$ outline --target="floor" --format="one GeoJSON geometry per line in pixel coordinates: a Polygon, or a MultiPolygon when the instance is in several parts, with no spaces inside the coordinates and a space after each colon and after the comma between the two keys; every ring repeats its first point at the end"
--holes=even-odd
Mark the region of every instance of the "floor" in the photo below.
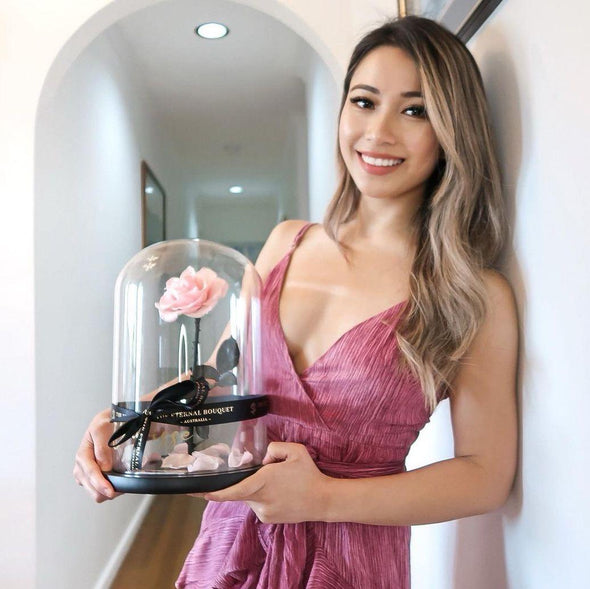
{"type": "Polygon", "coordinates": [[[199,530],[203,510],[206,504],[203,499],[189,497],[185,495],[160,495],[155,498],[141,527],[110,589],[173,589],[175,581],[187,554],[194,542],[199,530]]]}

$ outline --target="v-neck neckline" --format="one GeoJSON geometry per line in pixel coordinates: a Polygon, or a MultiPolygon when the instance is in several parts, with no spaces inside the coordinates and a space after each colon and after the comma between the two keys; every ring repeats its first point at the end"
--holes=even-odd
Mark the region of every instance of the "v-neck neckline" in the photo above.
{"type": "Polygon", "coordinates": [[[274,309],[275,315],[274,319],[279,333],[283,350],[292,372],[297,378],[300,381],[329,355],[345,339],[353,333],[368,323],[376,320],[398,309],[407,302],[407,298],[355,324],[346,330],[313,361],[305,368],[301,372],[297,372],[288,346],[286,336],[282,324],[280,316],[280,303],[286,274],[290,264],[292,255],[300,240],[306,232],[315,223],[310,223],[303,227],[305,231],[300,230],[301,235],[293,243],[285,255],[275,268],[280,271],[276,286],[277,291],[274,309]]]}
{"type": "Polygon", "coordinates": [[[306,367],[301,372],[297,372],[292,356],[289,350],[285,334],[280,319],[280,288],[279,290],[279,297],[275,308],[276,316],[275,318],[277,327],[280,333],[280,337],[284,352],[293,373],[299,380],[304,379],[306,375],[324,361],[341,343],[344,340],[356,331],[368,323],[376,320],[401,307],[407,301],[404,300],[355,324],[350,328],[343,332],[331,345],[306,367]]]}

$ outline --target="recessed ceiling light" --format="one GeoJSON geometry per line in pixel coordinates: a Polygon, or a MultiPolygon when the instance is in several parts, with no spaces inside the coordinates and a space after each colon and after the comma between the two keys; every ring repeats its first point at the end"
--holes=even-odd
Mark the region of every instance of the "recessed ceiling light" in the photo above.
{"type": "Polygon", "coordinates": [[[235,194],[241,194],[243,191],[243,187],[241,186],[237,186],[237,185],[229,188],[230,193],[235,194]]]}
{"type": "Polygon", "coordinates": [[[229,33],[229,29],[225,25],[218,23],[210,22],[199,25],[195,30],[197,35],[203,38],[210,39],[216,39],[221,38],[225,36],[229,33]]]}

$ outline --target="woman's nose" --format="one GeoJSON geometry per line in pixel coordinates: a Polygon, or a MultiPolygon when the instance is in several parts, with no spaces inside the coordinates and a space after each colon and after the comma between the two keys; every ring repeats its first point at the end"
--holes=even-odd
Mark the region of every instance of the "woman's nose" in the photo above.
{"type": "Polygon", "coordinates": [[[395,143],[397,140],[398,132],[393,116],[388,112],[382,111],[380,112],[375,112],[371,118],[366,131],[366,138],[377,143],[385,142],[388,143],[395,143]]]}

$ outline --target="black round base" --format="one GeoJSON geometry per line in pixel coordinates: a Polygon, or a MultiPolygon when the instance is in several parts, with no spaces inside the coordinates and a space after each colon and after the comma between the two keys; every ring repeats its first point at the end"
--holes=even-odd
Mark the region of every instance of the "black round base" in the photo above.
{"type": "Polygon", "coordinates": [[[218,473],[209,473],[196,475],[184,474],[163,474],[153,475],[120,473],[112,471],[103,473],[117,492],[143,494],[177,494],[210,492],[226,488],[241,481],[256,472],[260,466],[250,468],[218,473]]]}

